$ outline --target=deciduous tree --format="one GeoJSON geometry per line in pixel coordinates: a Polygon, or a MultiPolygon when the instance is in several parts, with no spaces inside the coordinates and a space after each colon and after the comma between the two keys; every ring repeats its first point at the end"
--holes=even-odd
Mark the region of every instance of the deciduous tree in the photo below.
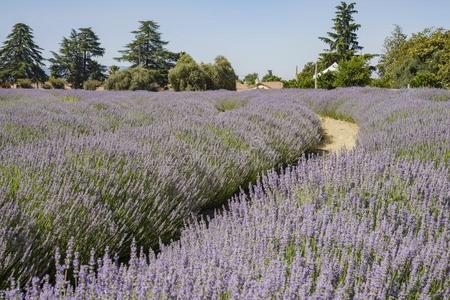
{"type": "Polygon", "coordinates": [[[256,73],[249,73],[251,74],[247,74],[244,78],[244,82],[248,85],[254,85],[258,79],[258,74],[256,73]]]}
{"type": "Polygon", "coordinates": [[[267,74],[264,75],[262,79],[263,82],[269,82],[278,81],[282,81],[282,78],[277,76],[273,74],[272,70],[268,70],[267,74]]]}
{"type": "Polygon", "coordinates": [[[417,33],[412,34],[409,38],[401,31],[400,27],[396,26],[393,32],[385,41],[385,52],[377,67],[381,76],[384,81],[388,81],[390,86],[396,88],[405,87],[409,84],[419,87],[422,82],[426,86],[438,86],[450,88],[450,30],[439,28],[434,30],[429,28],[417,33]]]}

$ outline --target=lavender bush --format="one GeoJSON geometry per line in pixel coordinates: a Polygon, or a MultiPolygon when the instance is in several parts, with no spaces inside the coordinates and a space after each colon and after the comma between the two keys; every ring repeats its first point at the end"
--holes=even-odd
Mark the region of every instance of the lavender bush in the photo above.
{"type": "MultiPolygon", "coordinates": [[[[143,227],[142,234],[136,243],[131,243],[130,257],[126,265],[120,261],[120,254],[112,243],[104,246],[105,252],[93,251],[88,263],[80,263],[80,255],[90,250],[70,237],[65,255],[54,251],[56,280],[49,277],[35,278],[24,290],[15,280],[2,296],[6,298],[65,298],[80,299],[91,298],[108,299],[112,298],[163,299],[168,298],[191,299],[333,299],[385,299],[389,298],[412,299],[446,299],[450,297],[449,236],[450,220],[450,176],[446,154],[449,150],[450,134],[448,92],[433,90],[398,91],[374,89],[344,89],[333,91],[271,91],[228,94],[235,96],[211,101],[211,94],[189,94],[213,103],[215,109],[224,113],[243,112],[254,102],[254,109],[262,112],[253,121],[263,117],[288,120],[292,110],[303,110],[305,102],[318,113],[332,113],[352,118],[361,126],[356,149],[352,152],[318,158],[301,159],[296,166],[287,168],[280,174],[273,171],[264,176],[247,192],[229,200],[229,210],[218,212],[214,218],[201,221],[190,221],[188,227],[182,231],[178,241],[168,244],[161,243],[159,254],[139,245],[139,240],[153,239],[153,232],[143,227]],[[272,110],[284,108],[283,115],[272,110]]],[[[287,161],[293,161],[292,151],[279,146],[274,151],[287,161]]],[[[13,207],[17,203],[9,201],[11,211],[8,216],[12,220],[20,218],[19,210],[13,207]]],[[[0,239],[4,246],[15,233],[7,229],[0,239]]],[[[19,155],[9,150],[7,145],[3,152],[13,159],[19,155]]],[[[263,135],[277,126],[252,131],[263,135]]],[[[291,118],[292,125],[305,119],[303,114],[297,119],[291,118]]],[[[9,254],[0,248],[0,258],[9,254]]],[[[49,157],[61,157],[53,153],[46,152],[49,157]]],[[[227,144],[237,144],[226,138],[227,144]]],[[[310,121],[315,119],[304,113],[310,121]]],[[[69,143],[67,149],[75,148],[69,143]]],[[[120,141],[114,146],[120,148],[120,141]]]]}
{"type": "Polygon", "coordinates": [[[358,147],[370,152],[385,150],[402,157],[406,157],[423,161],[433,161],[438,165],[443,163],[450,167],[450,91],[446,90],[427,89],[393,90],[357,88],[339,89],[327,92],[309,91],[301,93],[301,98],[309,104],[317,113],[332,113],[353,119],[357,122],[364,134],[360,134],[357,141],[358,147]]]}
{"type": "Polygon", "coordinates": [[[289,96],[280,99],[260,94],[240,96],[229,92],[168,94],[71,91],[1,91],[0,97],[0,216],[0,283],[5,287],[8,278],[13,277],[20,283],[27,282],[29,278],[55,272],[51,264],[54,247],[64,248],[70,240],[79,248],[80,261],[87,262],[92,248],[99,252],[108,247],[122,259],[127,259],[132,238],[144,248],[157,248],[159,241],[167,242],[176,237],[185,220],[203,209],[220,205],[240,188],[255,180],[262,171],[292,162],[306,150],[315,145],[319,139],[320,121],[304,104],[289,96]]]}
{"type": "MultiPolygon", "coordinates": [[[[57,283],[53,286],[46,281],[35,280],[27,292],[27,297],[93,299],[127,298],[148,299],[174,298],[185,299],[209,298],[214,299],[258,299],[277,298],[296,299],[300,298],[327,299],[335,298],[348,299],[422,298],[431,297],[445,299],[449,297],[449,209],[450,184],[445,168],[437,169],[431,164],[394,159],[388,154],[374,155],[358,151],[344,156],[302,161],[294,168],[288,168],[283,174],[269,173],[258,185],[254,186],[249,196],[243,195],[231,201],[230,211],[218,215],[207,225],[201,222],[184,231],[179,241],[163,248],[158,257],[145,255],[133,246],[129,265],[119,265],[107,252],[97,260],[92,258],[90,264],[80,267],[77,259],[71,261],[74,249],[70,248],[69,258],[57,265],[57,283]],[[64,274],[74,272],[77,284],[73,287],[64,274]]],[[[8,298],[20,297],[20,289],[16,287],[5,294],[8,298]]]]}

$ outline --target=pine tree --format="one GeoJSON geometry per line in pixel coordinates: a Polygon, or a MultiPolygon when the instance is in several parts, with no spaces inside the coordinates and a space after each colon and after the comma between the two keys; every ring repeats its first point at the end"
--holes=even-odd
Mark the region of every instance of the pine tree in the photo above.
{"type": "Polygon", "coordinates": [[[42,49],[35,44],[33,40],[33,30],[27,25],[22,23],[18,23],[14,25],[12,32],[8,36],[3,46],[0,50],[0,80],[6,82],[15,82],[19,79],[29,79],[37,83],[45,81],[47,77],[43,69],[43,58],[41,54],[42,49]]]}
{"type": "Polygon", "coordinates": [[[94,58],[103,56],[105,50],[100,45],[99,39],[89,26],[89,28],[80,28],[78,30],[72,30],[70,35],[68,38],[64,37],[60,48],[59,53],[52,52],[54,57],[49,60],[52,64],[50,68],[53,76],[65,78],[74,88],[81,88],[86,80],[102,80],[106,76],[102,73],[107,69],[103,65],[99,64],[94,58]]]}
{"type": "Polygon", "coordinates": [[[343,60],[349,60],[359,50],[363,49],[358,42],[358,37],[356,33],[359,29],[361,25],[354,22],[353,15],[358,12],[355,8],[355,3],[346,4],[346,2],[342,2],[335,8],[337,9],[335,17],[333,19],[334,25],[332,28],[334,32],[327,32],[328,37],[320,37],[318,38],[330,46],[325,50],[326,52],[322,54],[322,58],[325,60],[327,65],[332,63],[335,61],[339,62],[343,60]]]}
{"type": "Polygon", "coordinates": [[[169,51],[165,47],[169,42],[161,40],[161,34],[159,31],[159,25],[153,21],[141,21],[138,30],[131,32],[135,35],[135,39],[130,43],[126,45],[126,49],[119,51],[123,55],[115,59],[119,61],[126,61],[131,63],[133,68],[140,66],[149,69],[161,71],[162,73],[167,75],[168,71],[173,68],[180,55],[169,51]]]}

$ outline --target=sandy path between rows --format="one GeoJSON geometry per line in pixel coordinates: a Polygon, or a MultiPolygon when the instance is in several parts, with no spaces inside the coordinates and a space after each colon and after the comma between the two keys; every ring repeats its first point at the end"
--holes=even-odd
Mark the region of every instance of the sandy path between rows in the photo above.
{"type": "Polygon", "coordinates": [[[327,153],[332,152],[330,153],[342,151],[350,150],[354,147],[356,143],[356,139],[359,129],[359,128],[356,124],[344,121],[334,119],[326,117],[321,117],[323,133],[324,137],[322,144],[318,146],[318,149],[327,153]]]}

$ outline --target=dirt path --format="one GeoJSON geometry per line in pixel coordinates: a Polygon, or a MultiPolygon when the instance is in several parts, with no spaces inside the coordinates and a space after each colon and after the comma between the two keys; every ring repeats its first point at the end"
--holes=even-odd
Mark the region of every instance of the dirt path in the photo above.
{"type": "Polygon", "coordinates": [[[318,150],[323,152],[328,153],[338,152],[342,150],[351,150],[355,146],[356,142],[356,138],[359,128],[356,124],[344,121],[334,119],[326,117],[321,117],[323,133],[324,137],[322,144],[318,146],[318,150]]]}

